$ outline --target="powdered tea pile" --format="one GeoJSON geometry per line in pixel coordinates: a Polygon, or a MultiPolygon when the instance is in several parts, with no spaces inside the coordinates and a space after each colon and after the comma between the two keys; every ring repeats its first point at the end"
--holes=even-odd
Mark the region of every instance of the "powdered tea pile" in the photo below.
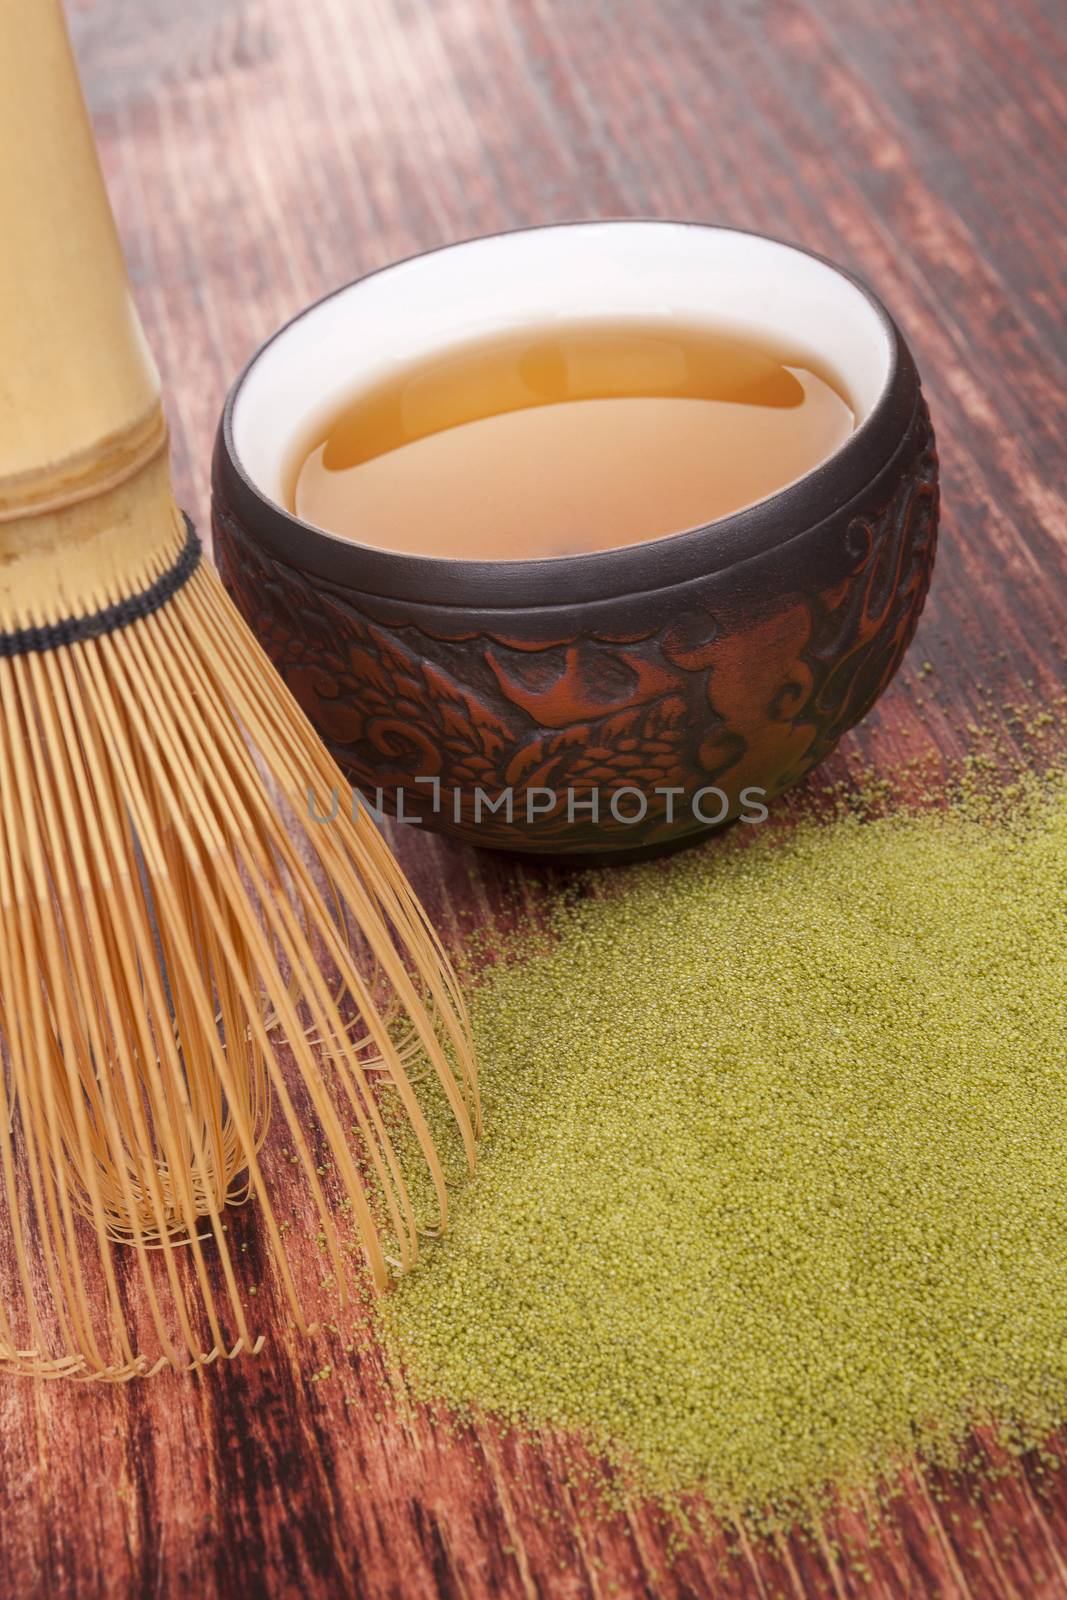
{"type": "Polygon", "coordinates": [[[389,1333],[419,1391],[581,1431],[632,1467],[653,1492],[698,1488],[729,1508],[787,1507],[874,1479],[916,1450],[943,1456],[976,1420],[993,1422],[1018,1443],[1036,1439],[1067,1414],[1067,786],[1061,775],[1006,815],[967,801],[945,812],[804,823],[783,838],[766,829],[600,882],[597,896],[558,904],[549,938],[490,971],[471,991],[490,1130],[482,1169],[456,1204],[453,1229],[385,1305],[389,1333]]]}

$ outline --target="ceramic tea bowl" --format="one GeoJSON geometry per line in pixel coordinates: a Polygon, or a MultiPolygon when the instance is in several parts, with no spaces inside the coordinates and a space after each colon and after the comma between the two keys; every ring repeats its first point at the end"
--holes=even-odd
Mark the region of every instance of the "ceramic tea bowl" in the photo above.
{"type": "Polygon", "coordinates": [[[769,238],[697,224],[622,220],[545,227],[472,240],[395,264],[347,286],[304,311],[263,345],[231,389],[220,421],[212,473],[216,556],[230,591],[352,784],[369,804],[484,846],[564,856],[625,856],[667,847],[734,819],[757,821],[765,805],[829,754],[845,731],[867,713],[896,671],[916,626],[934,563],[938,501],[936,452],[915,365],[895,324],[868,289],[824,259],[769,238]],[[859,426],[828,460],[766,499],[718,521],[615,550],[521,561],[416,556],[355,543],[305,523],[285,508],[285,471],[299,440],[361,383],[430,351],[527,320],[652,313],[705,319],[817,359],[845,384],[859,426]]]}

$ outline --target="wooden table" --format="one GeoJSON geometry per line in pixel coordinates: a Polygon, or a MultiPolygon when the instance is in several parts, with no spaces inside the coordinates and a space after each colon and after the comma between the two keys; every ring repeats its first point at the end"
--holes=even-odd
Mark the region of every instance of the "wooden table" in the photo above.
{"type": "MultiPolygon", "coordinates": [[[[551,219],[627,213],[716,220],[780,234],[829,254],[867,277],[895,311],[919,359],[940,438],[945,511],[939,569],[915,647],[880,708],[834,757],[837,776],[864,759],[885,769],[925,748],[954,753],[984,684],[999,704],[1047,695],[1064,684],[1067,623],[1063,450],[1066,31],[1061,0],[570,0],[69,0],[73,26],[141,311],[165,376],[182,498],[205,526],[209,448],[226,385],[258,341],[302,304],[389,259],[465,235],[551,219]]],[[[853,1518],[813,1542],[796,1537],[770,1550],[713,1537],[669,1559],[669,1528],[646,1506],[600,1520],[566,1486],[559,1440],[502,1437],[491,1427],[457,1436],[397,1407],[373,1350],[349,1356],[325,1339],[311,1348],[281,1334],[257,1361],[110,1390],[6,1381],[0,1389],[0,1597],[193,1596],[714,1596],[1067,1596],[1067,1475],[1042,1475],[1032,1460],[999,1484],[912,1483],[881,1546],[853,1518]]],[[[455,938],[458,907],[491,921],[520,880],[519,870],[406,829],[397,846],[432,911],[455,938]]],[[[525,894],[543,894],[550,871],[520,874],[525,894]]]]}

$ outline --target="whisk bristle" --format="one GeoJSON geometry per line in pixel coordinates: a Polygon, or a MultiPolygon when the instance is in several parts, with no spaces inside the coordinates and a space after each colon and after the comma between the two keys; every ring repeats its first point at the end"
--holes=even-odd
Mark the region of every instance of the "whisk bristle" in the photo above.
{"type": "MultiPolygon", "coordinates": [[[[201,563],[162,606],[117,631],[0,657],[0,1207],[7,1214],[10,1269],[0,1307],[0,1366],[29,1373],[118,1379],[232,1356],[262,1343],[226,1216],[249,1195],[283,1295],[300,1327],[309,1326],[262,1149],[269,1122],[283,1125],[287,1164],[303,1179],[330,1274],[343,1287],[357,1239],[377,1285],[413,1262],[420,1230],[442,1228],[448,1215],[444,1170],[408,1068],[428,1065],[472,1164],[479,1120],[476,1074],[462,997],[443,949],[382,838],[366,815],[320,825],[308,817],[304,796],[336,786],[339,775],[209,568],[201,563]],[[431,1214],[417,1217],[411,1181],[414,1160],[431,1214]],[[403,1116],[385,1113],[375,1086],[384,1078],[403,1116]]],[[[177,521],[152,580],[180,561],[184,534],[177,521]]]]}

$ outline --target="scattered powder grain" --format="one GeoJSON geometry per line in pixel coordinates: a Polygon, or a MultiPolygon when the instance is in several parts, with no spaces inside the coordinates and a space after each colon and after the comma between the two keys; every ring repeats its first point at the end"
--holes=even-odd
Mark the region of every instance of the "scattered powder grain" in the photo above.
{"type": "Polygon", "coordinates": [[[1067,1415],[1067,780],[1052,775],[1039,798],[1013,791],[1014,817],[965,801],[944,812],[802,823],[783,837],[768,825],[658,864],[600,876],[595,894],[558,903],[548,938],[529,931],[519,952],[483,975],[470,994],[485,1083],[487,1135],[478,1176],[458,1195],[448,1238],[426,1247],[421,1264],[385,1304],[386,1331],[417,1391],[504,1415],[581,1430],[656,1494],[696,1489],[731,1509],[808,1506],[828,1489],[867,1486],[916,1451],[944,1459],[976,1420],[1022,1446],[1067,1415]]]}

